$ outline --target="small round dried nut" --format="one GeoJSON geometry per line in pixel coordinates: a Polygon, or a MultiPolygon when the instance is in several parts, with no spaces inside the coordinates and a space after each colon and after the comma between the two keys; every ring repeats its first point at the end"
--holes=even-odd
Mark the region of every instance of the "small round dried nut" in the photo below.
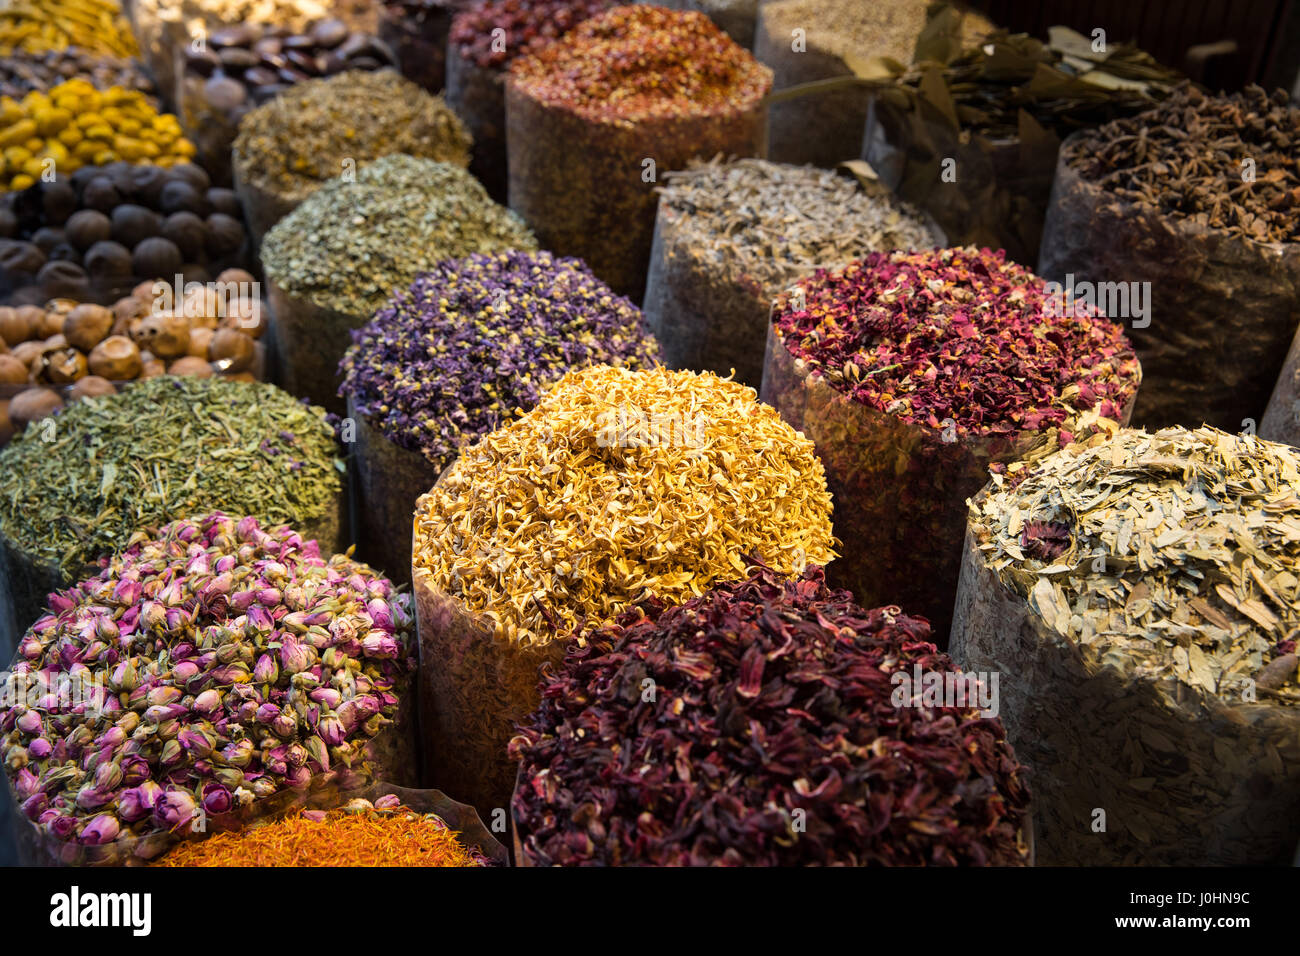
{"type": "Polygon", "coordinates": [[[261,299],[250,297],[231,299],[226,303],[226,314],[221,323],[222,326],[241,331],[255,339],[261,338],[267,330],[270,316],[261,299]]]}
{"type": "Polygon", "coordinates": [[[28,367],[21,360],[10,354],[0,355],[0,385],[20,385],[26,383],[28,376],[28,367]]]}
{"type": "Polygon", "coordinates": [[[140,379],[146,379],[166,374],[166,367],[164,363],[157,359],[153,359],[144,363],[140,375],[140,379]]]}
{"type": "Polygon", "coordinates": [[[9,417],[16,432],[20,432],[33,422],[37,422],[53,415],[63,408],[63,401],[55,390],[48,388],[30,388],[13,397],[9,405],[9,417]]]}
{"type": "Polygon", "coordinates": [[[65,320],[71,309],[76,304],[67,300],[54,300],[46,307],[40,323],[40,334],[45,338],[63,333],[65,320]],[[69,304],[67,309],[61,308],[65,303],[69,304]]]}
{"type": "Polygon", "coordinates": [[[250,286],[256,281],[253,275],[245,270],[237,268],[228,268],[219,274],[215,280],[219,283],[242,283],[250,286]]]}
{"type": "Polygon", "coordinates": [[[224,373],[221,377],[226,380],[231,381],[252,383],[258,381],[250,372],[236,372],[224,373]]]}
{"type": "Polygon", "coordinates": [[[75,307],[67,316],[63,324],[63,333],[71,345],[87,353],[110,334],[115,320],[114,313],[105,307],[91,303],[84,303],[75,307]]]}
{"type": "Polygon", "coordinates": [[[223,371],[233,373],[246,371],[251,367],[254,356],[254,340],[244,332],[223,326],[214,333],[209,350],[209,357],[223,371]]]}
{"type": "Polygon", "coordinates": [[[70,401],[79,400],[83,398],[94,397],[116,394],[117,389],[108,379],[95,375],[86,375],[75,383],[69,391],[68,396],[70,401]]]}
{"type": "Polygon", "coordinates": [[[134,337],[139,346],[150,351],[156,356],[163,359],[177,358],[186,354],[188,349],[190,328],[189,320],[173,311],[147,315],[141,322],[138,332],[134,337]]]}
{"type": "Polygon", "coordinates": [[[206,359],[194,356],[188,355],[173,361],[167,369],[168,374],[180,376],[211,377],[214,373],[212,366],[206,359]]]}
{"type": "Polygon", "coordinates": [[[45,347],[43,342],[38,340],[30,340],[14,346],[9,354],[20,361],[29,369],[34,365],[44,351],[45,347]]]}
{"type": "Polygon", "coordinates": [[[32,305],[18,306],[17,313],[27,323],[28,331],[27,339],[44,339],[56,332],[44,333],[45,310],[38,306],[32,305]]]}
{"type": "Polygon", "coordinates": [[[67,348],[69,344],[65,336],[61,332],[50,336],[43,341],[43,345],[44,351],[54,350],[67,348]]]}
{"type": "Polygon", "coordinates": [[[72,348],[64,348],[49,353],[45,356],[46,368],[46,374],[51,382],[55,384],[70,384],[88,375],[88,362],[86,357],[83,353],[72,348]]]}
{"type": "Polygon", "coordinates": [[[189,341],[188,354],[206,360],[208,355],[211,341],[215,333],[215,329],[199,326],[191,328],[189,341]]]}
{"type": "Polygon", "coordinates": [[[25,315],[14,307],[0,307],[0,336],[11,348],[31,338],[30,324],[25,315]]]}
{"type": "Polygon", "coordinates": [[[6,399],[0,399],[0,446],[9,442],[12,438],[15,432],[10,418],[9,411],[10,400],[6,399]]]}
{"type": "Polygon", "coordinates": [[[121,381],[135,379],[141,375],[143,365],[138,347],[130,338],[120,335],[113,335],[96,345],[89,357],[89,368],[93,374],[112,381],[121,381]]]}

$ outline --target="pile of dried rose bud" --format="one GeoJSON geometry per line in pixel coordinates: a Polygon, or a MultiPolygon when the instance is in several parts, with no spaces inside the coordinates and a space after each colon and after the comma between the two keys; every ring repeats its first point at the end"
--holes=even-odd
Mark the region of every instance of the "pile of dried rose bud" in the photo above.
{"type": "Polygon", "coordinates": [[[199,813],[219,816],[285,789],[300,789],[312,782],[360,783],[366,742],[389,723],[398,703],[393,682],[408,667],[407,650],[412,624],[408,599],[377,573],[343,556],[323,560],[316,545],[284,527],[265,532],[254,519],[214,515],[175,522],[154,535],[141,532],[99,575],[51,596],[50,610],[24,636],[0,700],[0,733],[6,770],[25,816],[55,838],[93,845],[157,832],[186,830],[199,813]]]}

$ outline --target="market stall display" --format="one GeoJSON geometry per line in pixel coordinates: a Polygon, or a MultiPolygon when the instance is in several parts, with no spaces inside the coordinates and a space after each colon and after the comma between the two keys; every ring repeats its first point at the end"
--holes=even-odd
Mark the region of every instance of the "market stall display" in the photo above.
{"type": "Polygon", "coordinates": [[[1193,431],[1174,426],[1152,433],[1127,429],[1082,441],[1040,461],[1017,485],[999,478],[970,504],[968,536],[953,630],[953,657],[962,668],[1016,675],[1003,686],[1001,709],[1009,740],[1033,775],[1037,858],[1050,865],[1256,865],[1289,863],[1300,833],[1300,822],[1290,810],[1300,793],[1300,686],[1295,643],[1300,612],[1295,541],[1300,537],[1300,453],[1291,447],[1203,427],[1193,431]]]}
{"type": "Polygon", "coordinates": [[[515,771],[505,755],[512,724],[537,705],[537,667],[558,660],[574,628],[607,622],[623,610],[650,597],[680,604],[713,583],[744,576],[743,556],[752,552],[785,574],[830,561],[835,554],[824,475],[810,444],[757,400],[753,390],[708,374],[600,366],[570,372],[543,395],[533,410],[468,447],[416,507],[412,565],[420,638],[422,731],[427,749],[426,773],[485,812],[507,805],[515,771]]]}
{"type": "Polygon", "coordinates": [[[235,290],[235,296],[218,295],[216,290],[198,286],[176,301],[171,282],[145,282],[110,307],[64,299],[53,300],[44,306],[0,307],[0,341],[7,351],[0,351],[0,446],[34,419],[28,409],[52,403],[49,393],[54,391],[60,404],[83,397],[112,394],[131,381],[163,374],[236,377],[242,380],[262,380],[266,369],[266,348],[259,340],[270,324],[250,274],[230,269],[217,278],[217,288],[235,290]]]}
{"type": "Polygon", "coordinates": [[[1051,291],[1041,279],[997,253],[967,248],[873,253],[834,272],[820,271],[780,295],[773,307],[761,396],[816,445],[835,504],[835,529],[843,556],[829,569],[831,580],[871,606],[894,602],[932,621],[937,644],[945,648],[960,565],[966,499],[987,483],[990,468],[1006,470],[1082,436],[1127,422],[1142,375],[1123,330],[1092,308],[1051,291]]]}
{"type": "Polygon", "coordinates": [[[654,185],[662,172],[684,167],[691,158],[762,155],[765,114],[762,102],[771,85],[771,74],[700,13],[680,13],[653,6],[622,6],[586,20],[559,39],[513,60],[506,90],[510,206],[528,222],[543,246],[559,254],[579,256],[617,293],[639,301],[644,293],[655,211],[654,185]]]}
{"type": "Polygon", "coordinates": [[[350,798],[338,808],[296,810],[275,820],[258,820],[246,828],[179,844],[152,864],[167,867],[222,866],[329,867],[389,866],[476,867],[507,864],[507,850],[486,829],[473,808],[456,802],[437,790],[415,790],[379,783],[350,798]]]}
{"type": "Polygon", "coordinates": [[[613,624],[589,631],[542,679],[541,702],[510,745],[521,764],[512,806],[518,861],[534,865],[1024,865],[1029,854],[1022,830],[1028,815],[1029,791],[999,719],[988,717],[975,675],[961,675],[931,642],[927,623],[890,607],[865,611],[847,592],[829,590],[819,568],[792,580],[760,566],[739,583],[720,585],[676,608],[654,601],[628,611],[613,624]],[[917,674],[971,690],[960,703],[926,701],[917,674]]]}
{"type": "Polygon", "coordinates": [[[185,282],[206,282],[227,269],[248,267],[251,256],[239,203],[231,190],[213,187],[204,169],[188,162],[165,169],[151,164],[135,165],[121,161],[104,166],[83,166],[72,174],[0,196],[0,292],[11,305],[40,305],[55,297],[111,304],[142,283],[160,278],[169,283],[180,273],[185,282]]]}
{"type": "Polygon", "coordinates": [[[957,42],[942,30],[919,47],[916,64],[904,70],[862,68],[874,80],[864,155],[885,184],[932,215],[953,244],[1004,248],[1012,260],[1032,269],[1039,264],[1039,248],[1061,141],[1073,132],[1146,110],[1167,96],[1182,76],[1132,45],[1105,40],[1103,50],[1094,49],[1096,41],[1062,27],[1052,27],[1047,42],[1024,34],[994,33],[977,43],[957,42]]]}
{"type": "Polygon", "coordinates": [[[19,100],[32,91],[47,92],[54,87],[69,80],[84,80],[100,91],[115,87],[138,91],[146,95],[152,102],[156,102],[156,89],[138,60],[100,54],[77,47],[36,53],[14,51],[4,55],[0,62],[0,96],[19,100]]]}
{"type": "Polygon", "coordinates": [[[691,165],[689,171],[670,172],[661,188],[645,298],[646,318],[661,344],[666,365],[735,376],[735,380],[756,388],[761,386],[764,342],[772,301],[797,278],[817,270],[841,265],[874,251],[888,249],[925,249],[944,242],[916,208],[897,202],[881,187],[826,171],[750,159],[691,165]]]}
{"type": "Polygon", "coordinates": [[[381,157],[402,154],[467,167],[471,142],[463,124],[439,96],[432,96],[391,70],[373,71],[351,70],[331,77],[298,83],[242,118],[231,156],[236,188],[257,243],[281,219],[327,183],[337,180],[352,183],[363,168],[381,157]]]}
{"type": "MultiPolygon", "coordinates": [[[[853,0],[773,0],[760,5],[752,44],[756,58],[772,69],[774,89],[779,91],[799,85],[856,76],[871,58],[884,58],[900,66],[911,63],[917,43],[927,24],[928,0],[881,0],[869,4],[853,0]]],[[[768,157],[780,162],[829,166],[860,156],[871,94],[866,87],[850,85],[771,104],[768,157]]],[[[970,45],[994,27],[978,13],[956,13],[961,37],[970,45]]]]}
{"type": "Polygon", "coordinates": [[[1209,96],[1188,85],[1153,110],[1071,137],[1062,148],[1042,248],[1040,272],[1048,277],[1144,289],[1149,312],[1131,323],[1131,334],[1147,378],[1133,420],[1143,426],[1210,424],[1234,432],[1260,420],[1300,320],[1300,228],[1293,208],[1300,193],[1300,174],[1293,162],[1300,139],[1300,111],[1281,89],[1270,95],[1256,86],[1229,96],[1209,96]]]}
{"type": "Polygon", "coordinates": [[[62,863],[120,863],[153,857],[200,821],[249,818],[315,787],[358,787],[373,772],[404,769],[370,762],[370,748],[394,722],[410,644],[409,596],[395,592],[385,578],[343,556],[323,557],[318,545],[286,527],[263,529],[254,518],[239,519],[219,513],[141,530],[98,573],[51,597],[50,611],[26,631],[8,673],[0,716],[7,780],[27,822],[29,850],[62,863]]]}
{"type": "Polygon", "coordinates": [[[411,530],[416,500],[430,489],[461,449],[536,404],[542,392],[571,369],[606,363],[635,369],[649,367],[658,359],[658,348],[637,308],[596,279],[580,260],[557,258],[550,253],[512,252],[481,254],[438,263],[399,292],[358,332],[342,363],[342,394],[348,398],[348,416],[359,426],[353,452],[359,555],[400,582],[410,582],[411,530]]]}
{"type": "Polygon", "coordinates": [[[396,65],[396,54],[374,35],[353,31],[337,18],[313,22],[298,32],[280,24],[244,25],[219,30],[202,48],[186,48],[183,62],[178,68],[177,111],[188,136],[196,143],[198,160],[216,181],[226,186],[232,182],[231,153],[241,119],[250,111],[302,80],[333,76],[351,70],[377,70],[396,65]]]}
{"type": "Polygon", "coordinates": [[[0,451],[0,655],[7,656],[21,633],[40,615],[47,593],[88,575],[103,555],[127,547],[135,531],[183,516],[219,509],[254,516],[269,525],[290,524],[331,554],[344,546],[342,462],[337,441],[323,411],[300,402],[271,385],[210,378],[160,376],[137,383],[115,395],[83,398],[60,411],[49,429],[29,427],[0,451]]]}
{"type": "Polygon", "coordinates": [[[515,0],[477,0],[456,15],[451,25],[446,74],[446,97],[449,106],[464,120],[473,138],[473,157],[469,168],[497,202],[507,202],[505,78],[510,62],[522,53],[553,41],[587,18],[615,6],[614,0],[547,0],[525,3],[515,0]]]}
{"type": "Polygon", "coordinates": [[[400,72],[405,77],[431,93],[441,92],[445,85],[446,58],[452,18],[458,10],[466,7],[471,0],[382,0],[379,10],[378,33],[380,38],[396,55],[400,72]]]}
{"type": "Polygon", "coordinates": [[[276,326],[280,381],[288,390],[338,412],[344,409],[337,390],[339,363],[350,344],[352,331],[364,325],[392,294],[441,261],[481,252],[536,249],[536,240],[516,215],[492,202],[481,185],[460,166],[396,154],[363,167],[353,180],[339,178],[323,186],[271,230],[260,251],[276,326]],[[365,222],[367,229],[358,233],[356,223],[365,222]]]}

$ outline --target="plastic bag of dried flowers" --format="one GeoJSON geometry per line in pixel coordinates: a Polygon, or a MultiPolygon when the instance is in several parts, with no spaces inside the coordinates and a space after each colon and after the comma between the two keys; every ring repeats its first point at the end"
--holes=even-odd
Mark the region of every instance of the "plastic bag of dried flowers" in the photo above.
{"type": "Polygon", "coordinates": [[[349,182],[359,177],[360,170],[382,157],[403,154],[467,168],[472,140],[462,122],[440,96],[433,96],[391,70],[351,70],[328,77],[301,81],[241,118],[232,155],[233,179],[255,241],[260,242],[268,230],[320,188],[340,177],[349,182]]]}
{"type": "Polygon", "coordinates": [[[627,606],[652,596],[678,604],[718,581],[744,576],[743,553],[754,552],[785,573],[835,556],[823,471],[808,443],[747,388],[709,374],[599,366],[570,372],[542,396],[534,410],[469,446],[416,507],[412,569],[420,628],[422,733],[428,747],[429,777],[486,811],[507,806],[515,772],[505,753],[513,724],[537,704],[537,666],[558,660],[574,627],[608,621],[627,606]]]}
{"type": "Polygon", "coordinates": [[[95,575],[51,596],[49,611],[24,635],[3,687],[0,715],[6,777],[28,826],[23,835],[28,853],[65,863],[117,863],[154,856],[182,834],[242,821],[266,811],[279,812],[313,790],[357,788],[371,773],[400,781],[413,778],[413,739],[401,703],[412,670],[410,600],[374,571],[344,556],[322,557],[318,545],[286,527],[264,530],[255,519],[214,514],[139,533],[95,575]],[[396,721],[406,736],[387,729],[396,721]]]}
{"type": "Polygon", "coordinates": [[[1300,453],[1291,447],[1207,427],[1092,436],[1041,460],[1019,483],[998,477],[972,502],[952,639],[952,655],[963,668],[1010,673],[1001,707],[1009,738],[1034,775],[1038,858],[1051,865],[1251,865],[1288,863],[1300,834],[1294,807],[1300,794],[1300,687],[1295,639],[1300,632],[1300,562],[1295,553],[1300,534],[1300,453]]]}
{"type": "Polygon", "coordinates": [[[880,185],[821,170],[748,159],[725,163],[717,160],[669,174],[661,187],[645,297],[646,320],[659,339],[667,366],[715,372],[756,388],[761,385],[766,328],[774,298],[797,278],[821,267],[835,267],[879,249],[923,249],[944,244],[942,236],[915,207],[898,202],[880,185]]]}
{"type": "Polygon", "coordinates": [[[276,320],[280,381],[295,394],[304,395],[332,411],[343,413],[345,404],[338,395],[338,365],[351,343],[351,332],[365,324],[394,294],[442,261],[481,252],[537,249],[536,239],[517,215],[491,201],[481,184],[462,167],[404,155],[386,156],[360,170],[353,179],[340,176],[321,188],[270,230],[262,247],[262,262],[268,282],[268,295],[276,320]]]}
{"type": "Polygon", "coordinates": [[[870,606],[895,601],[931,620],[938,645],[946,647],[960,563],[966,500],[988,481],[990,467],[1003,470],[1097,430],[1110,430],[1127,421],[1142,373],[1121,328],[993,251],[970,249],[873,253],[838,270],[801,279],[774,303],[761,396],[814,442],[836,504],[836,529],[842,556],[828,573],[870,606]]]}
{"type": "Polygon", "coordinates": [[[463,119],[474,141],[470,169],[498,202],[506,202],[507,192],[505,77],[511,61],[522,53],[554,41],[582,21],[615,5],[615,0],[478,0],[456,14],[451,25],[446,64],[446,97],[448,105],[463,119]]]}
{"type": "Polygon", "coordinates": [[[1283,89],[1270,95],[1257,86],[1232,95],[1209,96],[1187,85],[1149,111],[1075,134],[1062,145],[1043,235],[1039,272],[1058,281],[1071,275],[1090,282],[1106,282],[1146,299],[1146,314],[1133,313],[1131,337],[1143,364],[1146,381],[1134,413],[1134,424],[1157,428],[1173,424],[1195,427],[1205,423],[1234,432],[1260,421],[1300,320],[1300,225],[1294,208],[1300,193],[1300,175],[1293,161],[1300,144],[1300,111],[1283,89]]]}
{"type": "Polygon", "coordinates": [[[342,548],[345,507],[342,450],[322,408],[311,407],[271,385],[206,378],[159,376],[130,385],[117,394],[84,397],[48,419],[32,424],[0,451],[0,655],[12,654],[19,636],[40,616],[48,594],[92,573],[104,556],[124,548],[138,530],[217,509],[251,515],[270,524],[291,524],[329,553],[342,548]]]}
{"type": "Polygon", "coordinates": [[[864,610],[844,591],[829,590],[818,567],[793,580],[760,566],[739,583],[720,585],[676,608],[649,600],[569,646],[565,660],[542,675],[540,708],[523,723],[509,750],[522,763],[512,804],[517,864],[545,865],[1022,865],[1029,862],[1028,789],[996,713],[996,684],[981,687],[975,675],[961,675],[930,641],[929,625],[892,607],[864,610]],[[933,690],[939,684],[953,689],[950,698],[933,690]]]}
{"type": "Polygon", "coordinates": [[[683,168],[690,159],[719,155],[750,156],[762,154],[765,119],[763,100],[771,85],[771,73],[701,14],[641,5],[618,7],[584,21],[561,38],[513,60],[506,89],[510,205],[535,229],[543,246],[559,254],[579,256],[618,293],[640,301],[644,291],[655,213],[654,183],[662,172],[683,168]]]}
{"type": "Polygon", "coordinates": [[[370,866],[467,867],[507,865],[507,849],[486,829],[474,808],[458,803],[438,790],[417,790],[379,783],[363,790],[340,793],[333,804],[316,800],[312,808],[294,810],[273,820],[262,818],[241,829],[212,835],[192,835],[152,864],[173,867],[257,866],[262,867],[347,867],[370,866]]]}
{"type": "Polygon", "coordinates": [[[580,260],[558,258],[547,252],[511,252],[474,255],[440,263],[402,290],[358,332],[341,365],[349,418],[357,425],[352,461],[358,486],[357,521],[361,556],[400,582],[410,582],[412,517],[416,500],[432,486],[460,449],[535,405],[542,392],[571,369],[603,364],[643,369],[655,363],[659,351],[636,305],[612,293],[580,260]]]}

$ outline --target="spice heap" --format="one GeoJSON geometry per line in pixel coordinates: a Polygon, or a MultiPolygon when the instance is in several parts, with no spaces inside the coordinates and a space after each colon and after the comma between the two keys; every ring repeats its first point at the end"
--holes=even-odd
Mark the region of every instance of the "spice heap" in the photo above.
{"type": "Polygon", "coordinates": [[[747,159],[726,163],[717,160],[667,175],[661,195],[657,224],[660,246],[652,263],[646,303],[647,317],[664,346],[666,360],[672,367],[706,368],[724,375],[734,368],[740,381],[754,385],[761,383],[762,343],[773,299],[795,279],[820,267],[834,267],[878,250],[929,248],[937,239],[915,208],[895,201],[884,188],[863,189],[853,179],[824,170],[747,159]]]}
{"type": "Polygon", "coordinates": [[[915,674],[962,681],[946,656],[935,651],[926,622],[887,608],[864,610],[844,591],[829,591],[818,568],[793,581],[760,566],[740,583],[724,585],[673,609],[654,602],[626,612],[615,624],[590,632],[542,682],[542,704],[511,744],[511,754],[523,761],[512,808],[525,858],[537,865],[1020,865],[1026,860],[1019,838],[1030,798],[999,720],[983,718],[974,694],[960,706],[932,705],[912,683],[915,674]]]}
{"type": "Polygon", "coordinates": [[[101,55],[76,47],[39,53],[11,52],[0,61],[0,95],[20,99],[30,91],[46,91],[63,82],[76,79],[85,80],[97,89],[120,87],[152,95],[155,91],[154,85],[136,60],[101,55]]]}
{"type": "Polygon", "coordinates": [[[65,81],[46,92],[32,91],[19,100],[0,99],[0,147],[3,157],[4,189],[19,190],[31,186],[50,170],[67,175],[86,165],[106,165],[120,160],[166,167],[186,162],[194,153],[194,145],[182,137],[178,121],[171,114],[160,114],[141,91],[116,87],[101,91],[84,78],[65,81]]]}
{"type": "Polygon", "coordinates": [[[297,83],[271,102],[251,111],[242,121],[234,146],[233,162],[239,181],[273,192],[289,200],[301,200],[348,169],[347,160],[360,167],[386,155],[401,153],[462,166],[468,165],[470,140],[459,120],[443,102],[392,71],[349,71],[332,77],[297,83]]]}
{"type": "Polygon", "coordinates": [[[316,778],[340,782],[364,780],[367,742],[389,723],[397,705],[393,682],[405,667],[411,622],[407,598],[368,568],[341,556],[323,560],[316,545],[286,527],[264,532],[255,519],[214,515],[175,522],[156,534],[142,532],[96,576],[51,597],[51,612],[36,623],[21,642],[0,713],[6,768],[25,816],[53,837],[91,846],[161,832],[182,834],[207,816],[250,810],[253,801],[287,790],[302,790],[316,778]]]}
{"type": "Polygon", "coordinates": [[[700,13],[680,13],[653,6],[620,6],[580,24],[559,41],[539,47],[511,63],[511,77],[525,94],[544,105],[568,109],[592,122],[635,123],[654,118],[710,115],[746,110],[763,97],[771,86],[771,74],[700,13]]]}
{"type": "Polygon", "coordinates": [[[440,472],[463,446],[537,404],[542,392],[571,369],[608,363],[634,369],[652,365],[658,352],[637,308],[624,298],[615,296],[580,260],[553,257],[549,252],[511,252],[484,254],[439,263],[403,290],[354,336],[355,343],[341,363],[345,378],[342,390],[354,400],[356,410],[399,446],[421,453],[440,472]]]}
{"type": "Polygon", "coordinates": [[[1052,27],[1048,44],[1024,34],[995,33],[975,43],[960,38],[949,19],[949,31],[936,30],[918,45],[917,64],[896,75],[858,70],[886,83],[874,91],[874,114],[880,128],[870,131],[865,158],[878,168],[893,170],[891,184],[900,196],[931,213],[953,243],[1005,248],[1011,259],[1032,266],[1039,262],[1039,245],[1062,136],[1149,108],[1164,98],[1182,77],[1132,45],[1107,42],[1104,53],[1092,51],[1093,40],[1063,27],[1052,27]],[[942,175],[951,161],[968,174],[960,183],[947,183],[942,175]]]}
{"type": "Polygon", "coordinates": [[[320,189],[268,233],[260,255],[268,278],[289,295],[310,300],[313,304],[350,315],[369,317],[396,289],[409,286],[417,274],[446,259],[502,249],[534,250],[536,242],[517,216],[492,202],[482,187],[461,167],[405,155],[387,156],[361,169],[352,183],[337,178],[320,189]]]}
{"type": "Polygon", "coordinates": [[[525,50],[543,46],[566,33],[579,23],[609,8],[613,0],[543,0],[539,2],[523,2],[519,0],[479,0],[455,16],[450,35],[461,56],[481,67],[503,67],[525,50]]]}
{"type": "Polygon", "coordinates": [[[783,292],[774,307],[774,324],[787,350],[816,369],[832,386],[858,402],[909,423],[941,429],[947,419],[959,435],[1007,434],[1059,425],[1061,446],[1072,440],[1069,423],[1094,408],[1104,418],[1116,420],[1136,390],[1137,362],[1121,328],[1095,313],[1084,316],[1084,304],[1065,301],[1056,306],[1044,282],[1000,253],[967,248],[917,252],[876,252],[835,272],[822,271],[798,283],[799,293],[783,292]]]}
{"type": "Polygon", "coordinates": [[[1203,427],[1097,436],[1044,459],[1017,484],[998,478],[970,507],[970,544],[953,645],[964,666],[1028,675],[1028,683],[1002,706],[1009,737],[1034,774],[1044,863],[1240,864],[1290,861],[1300,829],[1289,807],[1300,782],[1300,687],[1296,642],[1300,619],[1300,497],[1300,453],[1291,447],[1203,427]],[[1095,806],[1104,806],[1115,824],[1105,836],[1090,831],[1086,824],[1095,806]]]}
{"type": "Polygon", "coordinates": [[[129,25],[117,0],[41,0],[35,3],[11,4],[0,10],[0,56],[7,56],[16,51],[40,53],[78,47],[91,53],[123,58],[135,56],[138,50],[129,25]]]}
{"type": "Polygon", "coordinates": [[[415,565],[429,574],[432,583],[494,622],[513,642],[540,646],[560,639],[580,625],[607,621],[629,605],[655,595],[675,604],[720,581],[745,573],[739,556],[752,551],[783,572],[801,571],[806,563],[824,564],[833,557],[829,502],[821,466],[808,442],[755,399],[753,390],[708,374],[599,367],[572,371],[546,392],[532,411],[466,450],[416,509],[415,565]]]}
{"type": "Polygon", "coordinates": [[[1293,546],[1300,534],[1300,500],[1289,485],[1300,478],[1300,455],[1287,445],[1233,436],[1208,427],[1190,431],[1174,427],[1154,433],[1122,430],[1109,440],[1072,447],[1043,461],[1015,486],[998,480],[983,501],[972,506],[971,520],[980,552],[1006,585],[1030,600],[1047,626],[1074,643],[1091,667],[1108,666],[1153,682],[1170,678],[1189,688],[1239,700],[1242,684],[1250,678],[1262,695],[1284,703],[1300,702],[1295,630],[1300,626],[1300,561],[1293,546]],[[1104,555],[1101,568],[1091,557],[1104,555]]]}
{"type": "Polygon", "coordinates": [[[1264,242],[1295,242],[1300,240],[1300,222],[1294,212],[1300,203],[1300,177],[1293,160],[1300,142],[1300,112],[1281,89],[1270,95],[1257,86],[1226,96],[1210,96],[1186,84],[1161,104],[1138,116],[1121,119],[1092,131],[1071,144],[1065,154],[1068,163],[1084,177],[1120,197],[1228,234],[1264,242]],[[1260,171],[1252,181],[1241,178],[1248,162],[1260,171]],[[1179,188],[1170,188],[1169,177],[1177,176],[1179,188]],[[1225,191],[1225,179],[1238,181],[1225,191]]]}
{"type": "Polygon", "coordinates": [[[145,380],[117,395],[83,400],[65,409],[49,441],[31,429],[0,451],[0,530],[11,545],[73,577],[102,555],[125,546],[135,531],[185,515],[219,508],[255,516],[270,524],[286,523],[306,531],[334,509],[341,485],[334,434],[322,410],[306,406],[272,385],[166,376],[145,380]]]}
{"type": "Polygon", "coordinates": [[[183,271],[186,281],[204,281],[226,269],[247,264],[246,234],[240,206],[232,190],[213,187],[205,170],[188,162],[168,169],[118,162],[105,166],[84,166],[67,178],[38,182],[32,188],[0,197],[0,271],[14,284],[30,283],[29,302],[43,302],[56,296],[87,300],[91,293],[124,295],[140,281],[171,280],[183,271]]]}
{"type": "Polygon", "coordinates": [[[263,351],[256,341],[269,325],[261,301],[252,294],[253,276],[239,270],[228,270],[216,280],[246,294],[223,299],[205,287],[197,287],[173,305],[170,283],[144,283],[110,307],[64,299],[53,300],[45,306],[0,307],[0,342],[13,348],[0,354],[0,445],[12,436],[9,422],[18,430],[62,407],[63,400],[116,393],[116,383],[165,374],[207,377],[217,374],[249,380],[262,370],[263,351]],[[65,394],[42,386],[67,387],[65,394]]]}
{"type": "Polygon", "coordinates": [[[493,863],[475,848],[463,846],[457,833],[435,814],[415,812],[393,798],[374,801],[353,800],[345,808],[329,811],[306,810],[290,817],[236,832],[217,834],[203,840],[181,844],[161,858],[156,865],[172,867],[339,867],[382,866],[461,867],[489,866],[493,863]]]}

